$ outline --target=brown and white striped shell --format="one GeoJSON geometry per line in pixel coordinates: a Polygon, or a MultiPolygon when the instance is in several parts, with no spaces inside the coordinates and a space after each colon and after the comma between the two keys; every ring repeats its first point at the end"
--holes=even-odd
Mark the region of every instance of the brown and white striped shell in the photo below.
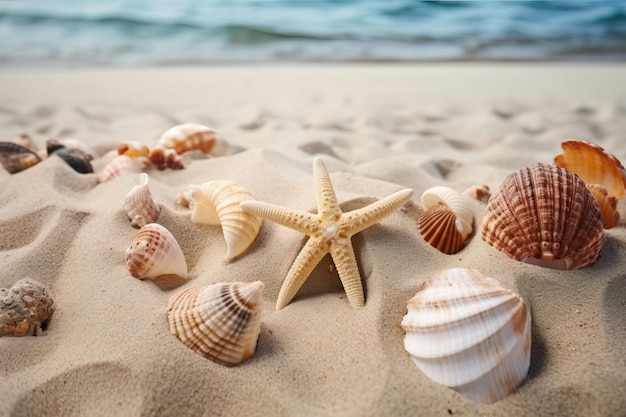
{"type": "Polygon", "coordinates": [[[173,235],[164,227],[156,223],[151,223],[142,227],[135,235],[130,246],[126,252],[126,266],[133,277],[141,279],[149,278],[161,285],[170,286],[181,284],[187,281],[188,277],[187,265],[182,250],[173,235]]]}
{"type": "Polygon", "coordinates": [[[473,214],[465,197],[449,187],[441,186],[436,186],[425,191],[422,195],[422,205],[427,209],[419,218],[419,229],[422,236],[429,244],[446,254],[454,254],[462,249],[467,238],[472,231],[473,214]]]}
{"type": "Polygon", "coordinates": [[[188,123],[175,126],[164,132],[156,145],[166,149],[174,149],[179,155],[192,150],[197,150],[203,153],[218,156],[222,156],[228,152],[228,143],[222,139],[218,133],[213,129],[207,126],[192,123],[188,123]]]}
{"type": "Polygon", "coordinates": [[[514,259],[547,267],[566,270],[580,268],[593,264],[599,256],[602,244],[602,220],[598,204],[581,179],[561,168],[551,165],[537,164],[508,175],[501,186],[491,197],[486,207],[482,227],[482,237],[486,242],[514,259]]]}
{"type": "Polygon", "coordinates": [[[148,183],[148,174],[142,173],[140,176],[140,181],[138,185],[135,185],[127,195],[125,199],[124,210],[130,219],[131,221],[131,225],[138,228],[145,226],[146,224],[155,222],[160,213],[160,206],[153,200],[148,183]]]}
{"type": "Polygon", "coordinates": [[[516,389],[526,376],[530,365],[531,341],[531,312],[522,298],[502,286],[494,279],[486,277],[475,270],[452,268],[437,274],[424,282],[415,296],[408,302],[407,311],[401,324],[406,333],[404,345],[417,367],[431,379],[460,393],[479,403],[492,403],[503,398],[516,389]]]}
{"type": "Polygon", "coordinates": [[[19,281],[10,288],[0,288],[0,336],[13,336],[40,335],[42,331],[42,325],[44,325],[54,311],[53,302],[45,286],[41,283],[33,279],[27,278],[19,281]]]}
{"type": "Polygon", "coordinates": [[[245,211],[240,206],[241,202],[254,199],[248,190],[233,181],[215,180],[197,186],[191,184],[191,199],[189,205],[192,210],[191,222],[215,225],[221,225],[227,248],[226,258],[230,260],[240,255],[247,250],[256,238],[262,225],[262,220],[256,216],[245,211]]]}
{"type": "Polygon", "coordinates": [[[150,151],[147,145],[141,142],[137,141],[123,141],[118,144],[117,151],[119,155],[124,155],[128,156],[132,158],[139,158],[148,157],[150,151]]]}
{"type": "Polygon", "coordinates": [[[157,145],[149,152],[148,159],[153,167],[159,170],[164,170],[168,168],[176,170],[183,169],[184,165],[183,161],[181,157],[174,149],[170,149],[157,145]]]}
{"type": "Polygon", "coordinates": [[[132,173],[140,173],[142,170],[142,164],[137,160],[125,155],[118,155],[109,162],[103,169],[98,178],[98,183],[103,183],[111,180],[125,174],[132,173]]]}
{"type": "Polygon", "coordinates": [[[263,283],[259,281],[249,283],[219,283],[203,287],[195,287],[182,290],[170,298],[167,314],[170,332],[187,346],[206,358],[222,365],[233,366],[249,358],[255,352],[260,331],[261,320],[263,283]]]}

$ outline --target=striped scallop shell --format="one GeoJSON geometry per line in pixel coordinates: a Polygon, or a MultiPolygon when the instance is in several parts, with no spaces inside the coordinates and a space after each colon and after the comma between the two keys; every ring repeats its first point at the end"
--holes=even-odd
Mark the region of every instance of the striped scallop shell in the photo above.
{"type": "Polygon", "coordinates": [[[614,196],[610,196],[605,188],[598,184],[588,184],[587,188],[598,202],[602,218],[603,228],[608,229],[614,227],[619,222],[620,214],[617,210],[617,200],[614,196]]]}
{"type": "Polygon", "coordinates": [[[167,313],[167,318],[171,333],[187,346],[208,359],[222,365],[233,366],[249,358],[255,351],[260,331],[261,319],[263,282],[258,281],[250,283],[219,283],[203,287],[189,288],[179,292],[170,298],[167,313]]]}
{"type": "Polygon", "coordinates": [[[427,210],[419,218],[419,229],[422,236],[429,244],[446,254],[454,254],[461,250],[468,236],[472,232],[473,214],[464,196],[449,187],[437,186],[426,190],[422,195],[422,203],[427,210]]]}
{"type": "Polygon", "coordinates": [[[103,183],[128,173],[140,173],[142,170],[142,164],[137,160],[125,155],[118,155],[108,163],[100,174],[98,180],[99,183],[103,183]]]}
{"type": "Polygon", "coordinates": [[[579,140],[568,140],[561,143],[563,153],[555,157],[554,161],[555,165],[565,169],[569,172],[574,173],[580,177],[587,184],[598,184],[604,187],[607,191],[608,195],[620,198],[626,195],[626,170],[617,158],[613,155],[608,153],[600,146],[579,140]]]}
{"type": "Polygon", "coordinates": [[[139,229],[126,252],[126,265],[130,273],[136,278],[143,279],[148,278],[154,280],[158,283],[168,286],[181,284],[187,281],[188,276],[187,265],[182,250],[173,235],[164,227],[155,223],[150,223],[139,229]]]}
{"type": "Polygon", "coordinates": [[[258,234],[262,224],[262,220],[256,216],[245,211],[239,206],[241,202],[254,199],[248,190],[233,181],[217,180],[205,183],[199,186],[191,185],[191,200],[189,206],[192,210],[191,220],[195,223],[199,223],[215,225],[221,225],[227,248],[226,258],[230,260],[242,254],[253,242],[258,234]]]}
{"type": "Polygon", "coordinates": [[[537,164],[508,175],[501,186],[491,197],[486,207],[482,227],[482,237],[486,242],[514,259],[547,267],[566,270],[585,267],[595,262],[599,256],[602,244],[602,221],[598,204],[581,179],[561,168],[551,165],[537,164]]]}
{"type": "Polygon", "coordinates": [[[408,303],[407,312],[402,321],[402,327],[406,332],[404,346],[419,369],[435,382],[447,386],[477,402],[492,403],[503,398],[516,389],[526,376],[530,365],[531,337],[531,315],[526,303],[517,295],[503,287],[494,279],[485,277],[475,270],[456,268],[441,272],[424,282],[417,293],[408,303]]]}
{"type": "Polygon", "coordinates": [[[179,155],[185,152],[193,150],[197,150],[209,155],[220,156],[228,153],[228,143],[222,139],[218,133],[210,127],[198,124],[188,123],[175,126],[164,132],[159,140],[157,145],[167,149],[174,149],[179,155]]]}
{"type": "Polygon", "coordinates": [[[140,228],[146,225],[146,224],[155,222],[160,213],[160,208],[153,199],[148,184],[148,174],[142,173],[140,176],[140,183],[134,186],[127,195],[125,200],[124,209],[126,213],[131,220],[131,225],[140,228]]]}

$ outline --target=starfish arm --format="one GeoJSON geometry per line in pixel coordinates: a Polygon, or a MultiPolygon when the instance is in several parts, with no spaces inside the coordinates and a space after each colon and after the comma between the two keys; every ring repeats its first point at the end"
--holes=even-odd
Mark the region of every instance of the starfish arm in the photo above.
{"type": "Polygon", "coordinates": [[[334,189],[330,180],[329,174],[321,158],[317,157],[314,161],[314,165],[313,169],[314,173],[315,187],[318,211],[319,216],[324,219],[331,219],[338,220],[342,213],[334,189]]]}
{"type": "Polygon", "coordinates": [[[263,202],[248,200],[240,203],[240,207],[247,212],[257,216],[287,227],[308,235],[316,233],[317,229],[315,226],[319,224],[318,217],[311,213],[294,210],[271,204],[263,202]]]}
{"type": "Polygon", "coordinates": [[[344,214],[345,221],[349,226],[351,235],[355,234],[373,225],[389,215],[408,201],[409,201],[413,194],[413,190],[409,189],[404,189],[367,206],[344,214]]]}
{"type": "Polygon", "coordinates": [[[349,302],[353,308],[364,307],[365,301],[363,287],[351,241],[349,238],[342,243],[332,245],[330,252],[338,272],[349,302]]]}
{"type": "Polygon", "coordinates": [[[287,275],[279,292],[276,306],[276,310],[280,310],[290,303],[298,291],[302,286],[313,270],[328,251],[327,247],[314,239],[309,239],[304,246],[296,258],[287,275]]]}

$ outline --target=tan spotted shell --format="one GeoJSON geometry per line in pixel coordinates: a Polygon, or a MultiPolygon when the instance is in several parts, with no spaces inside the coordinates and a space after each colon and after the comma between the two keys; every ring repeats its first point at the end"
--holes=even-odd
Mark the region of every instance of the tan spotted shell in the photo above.
{"type": "Polygon", "coordinates": [[[572,269],[585,267],[595,262],[599,256],[602,244],[602,221],[598,204],[581,179],[557,166],[541,164],[537,164],[508,175],[501,186],[491,197],[486,207],[481,232],[483,240],[514,259],[556,269],[572,269]]]}
{"type": "Polygon", "coordinates": [[[131,221],[131,225],[138,228],[145,226],[146,224],[155,222],[160,213],[160,206],[153,200],[148,183],[148,174],[142,173],[140,176],[140,181],[138,185],[135,185],[127,195],[125,199],[124,210],[131,221]]]}
{"type": "Polygon", "coordinates": [[[516,389],[526,376],[530,365],[531,341],[531,320],[530,311],[525,302],[516,294],[503,287],[494,279],[486,277],[476,270],[453,268],[437,274],[424,282],[415,296],[408,302],[407,311],[401,324],[406,333],[404,345],[417,367],[427,376],[438,383],[451,388],[477,402],[492,403],[503,398],[516,389]]]}
{"type": "Polygon", "coordinates": [[[249,358],[255,352],[260,330],[261,320],[263,283],[259,281],[249,283],[219,283],[203,287],[188,288],[179,292],[170,298],[167,314],[170,332],[187,346],[206,358],[222,365],[233,366],[249,358]]]}
{"type": "Polygon", "coordinates": [[[132,173],[138,173],[142,171],[142,164],[137,160],[125,155],[118,155],[107,164],[99,175],[98,180],[99,183],[103,183],[111,180],[125,174],[132,173]]]}
{"type": "Polygon", "coordinates": [[[38,281],[30,278],[25,278],[17,282],[10,288],[0,288],[0,336],[21,336],[32,335],[36,336],[42,334],[42,325],[44,325],[54,310],[53,305],[53,301],[44,285],[38,281]]]}
{"type": "Polygon", "coordinates": [[[192,210],[191,220],[195,223],[199,223],[215,225],[221,225],[227,248],[226,258],[230,260],[242,254],[253,242],[258,234],[263,221],[258,217],[243,210],[240,206],[241,202],[254,199],[248,190],[235,182],[223,180],[216,180],[199,185],[191,185],[191,198],[189,206],[192,210]]]}
{"type": "Polygon", "coordinates": [[[218,133],[210,127],[199,124],[189,123],[175,126],[164,132],[159,140],[157,145],[166,149],[174,149],[179,155],[185,152],[193,150],[197,150],[209,155],[220,156],[226,154],[228,150],[228,143],[222,139],[218,133]]]}

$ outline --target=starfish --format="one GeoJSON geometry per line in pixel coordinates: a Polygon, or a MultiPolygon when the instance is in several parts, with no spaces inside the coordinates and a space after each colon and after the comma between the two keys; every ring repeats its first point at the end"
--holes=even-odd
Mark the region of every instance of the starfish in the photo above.
{"type": "Polygon", "coordinates": [[[315,267],[326,254],[330,253],[351,306],[356,308],[364,305],[365,301],[363,288],[351,240],[352,236],[380,221],[408,201],[414,192],[410,189],[404,189],[365,207],[345,213],[341,210],[327,170],[321,158],[314,159],[313,169],[318,210],[317,214],[287,208],[263,202],[251,200],[239,203],[242,209],[250,213],[308,235],[309,238],[296,258],[285,279],[278,296],[276,309],[280,310],[289,304],[315,267]]]}

